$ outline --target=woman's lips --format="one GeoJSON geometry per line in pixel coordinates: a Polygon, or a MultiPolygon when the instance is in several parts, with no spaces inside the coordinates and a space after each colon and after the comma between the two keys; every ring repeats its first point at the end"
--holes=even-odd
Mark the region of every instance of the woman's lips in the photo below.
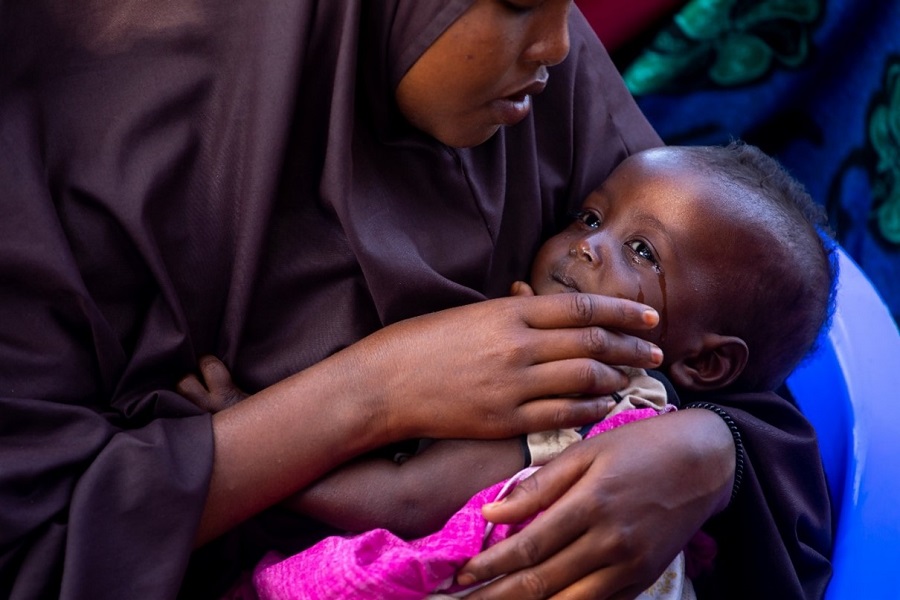
{"type": "Polygon", "coordinates": [[[543,77],[535,80],[513,95],[529,95],[533,96],[542,93],[547,84],[547,77],[543,77]]]}
{"type": "Polygon", "coordinates": [[[531,109],[531,98],[528,94],[511,96],[495,100],[492,104],[497,116],[497,120],[500,125],[509,126],[515,125],[521,121],[527,116],[531,109]]]}
{"type": "Polygon", "coordinates": [[[531,97],[542,92],[546,86],[546,79],[540,79],[532,82],[515,93],[505,97],[498,99],[493,102],[494,107],[498,114],[498,120],[501,125],[510,126],[518,123],[526,117],[531,109],[531,97]]]}

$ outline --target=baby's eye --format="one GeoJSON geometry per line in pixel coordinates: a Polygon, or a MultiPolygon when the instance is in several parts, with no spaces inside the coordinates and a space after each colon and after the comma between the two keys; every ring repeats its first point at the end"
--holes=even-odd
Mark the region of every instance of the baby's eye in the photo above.
{"type": "Polygon", "coordinates": [[[571,215],[574,220],[579,221],[588,227],[594,229],[598,228],[602,224],[602,220],[599,215],[591,211],[585,210],[580,210],[578,211],[574,211],[571,215]]]}
{"type": "Polygon", "coordinates": [[[632,240],[624,244],[628,247],[639,257],[653,264],[657,264],[657,260],[650,246],[641,240],[632,240]]]}

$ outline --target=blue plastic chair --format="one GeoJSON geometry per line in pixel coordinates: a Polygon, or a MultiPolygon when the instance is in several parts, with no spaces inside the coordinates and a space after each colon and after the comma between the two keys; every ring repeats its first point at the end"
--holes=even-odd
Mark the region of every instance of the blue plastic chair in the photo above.
{"type": "Polygon", "coordinates": [[[900,334],[887,308],[865,275],[843,250],[839,249],[840,270],[836,312],[831,330],[822,340],[816,354],[802,364],[786,382],[801,409],[816,429],[836,515],[836,533],[833,560],[834,575],[826,593],[826,600],[845,600],[861,598],[900,598],[900,574],[896,562],[900,557],[900,384],[900,334]]]}

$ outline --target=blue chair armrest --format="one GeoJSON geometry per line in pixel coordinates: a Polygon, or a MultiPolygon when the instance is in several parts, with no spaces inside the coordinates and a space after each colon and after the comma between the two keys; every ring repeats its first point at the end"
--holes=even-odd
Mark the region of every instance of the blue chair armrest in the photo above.
{"type": "Polygon", "coordinates": [[[900,333],[886,306],[862,271],[843,250],[838,249],[840,270],[836,312],[831,329],[821,340],[818,350],[792,374],[787,383],[799,406],[816,429],[836,516],[836,536],[832,560],[834,573],[826,594],[826,599],[886,598],[900,595],[900,572],[892,562],[900,556],[900,384],[900,333]]]}

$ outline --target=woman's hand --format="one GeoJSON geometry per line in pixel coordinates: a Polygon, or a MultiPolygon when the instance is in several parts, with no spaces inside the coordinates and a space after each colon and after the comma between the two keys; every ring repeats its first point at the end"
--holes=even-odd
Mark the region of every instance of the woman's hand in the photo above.
{"type": "Polygon", "coordinates": [[[620,332],[650,329],[659,321],[657,313],[644,305],[626,300],[583,294],[561,294],[549,296],[496,299],[434,313],[388,326],[322,361],[212,415],[215,454],[208,501],[196,540],[200,545],[248,517],[280,501],[351,458],[391,442],[417,438],[508,438],[526,432],[575,426],[599,420],[609,411],[609,400],[599,397],[625,385],[627,377],[607,364],[653,367],[662,361],[661,351],[653,344],[620,332]]]}
{"type": "Polygon", "coordinates": [[[519,533],[474,557],[461,571],[458,580],[466,585],[510,574],[468,596],[473,600],[508,598],[529,599],[562,597],[571,598],[633,598],[651,585],[704,522],[727,504],[733,480],[735,452],[730,432],[718,416],[706,410],[687,410],[624,426],[574,445],[517,487],[506,500],[484,507],[485,518],[497,522],[517,522],[546,509],[536,520],[519,533]]]}
{"type": "Polygon", "coordinates": [[[610,364],[652,368],[661,362],[662,353],[654,344],[621,332],[647,330],[659,322],[657,313],[644,305],[626,300],[585,294],[560,294],[551,296],[502,298],[442,311],[391,325],[346,349],[354,355],[353,371],[344,378],[368,389],[387,409],[390,430],[404,432],[401,437],[507,437],[524,432],[575,426],[599,420],[607,413],[608,401],[598,398],[623,386],[628,379],[610,364]]]}

